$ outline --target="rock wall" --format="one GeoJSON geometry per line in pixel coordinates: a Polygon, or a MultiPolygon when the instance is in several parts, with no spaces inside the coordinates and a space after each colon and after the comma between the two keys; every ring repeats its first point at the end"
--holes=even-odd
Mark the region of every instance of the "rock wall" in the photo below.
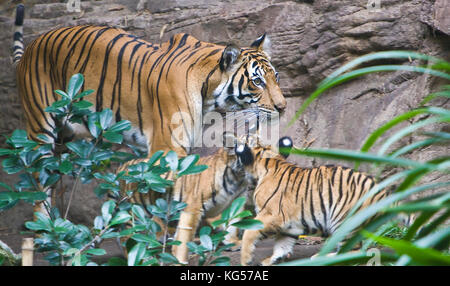
{"type": "MultiPolygon", "coordinates": [[[[25,43],[29,43],[40,34],[54,28],[78,24],[106,24],[122,28],[151,42],[165,41],[177,32],[187,32],[201,40],[222,43],[234,42],[245,47],[265,31],[270,36],[272,44],[272,60],[281,77],[280,85],[288,101],[288,109],[282,117],[282,133],[292,136],[298,146],[322,147],[352,149],[360,148],[367,135],[392,117],[416,106],[430,92],[435,90],[440,81],[427,75],[399,72],[373,74],[345,84],[321,96],[291,128],[284,128],[305,99],[320,81],[338,67],[356,57],[367,53],[386,50],[412,50],[450,60],[450,3],[446,0],[408,0],[342,0],[294,1],[272,0],[225,0],[217,1],[195,0],[122,0],[82,1],[80,12],[69,12],[65,1],[45,0],[23,1],[26,6],[26,18],[24,26],[25,43]]],[[[21,1],[5,0],[0,5],[0,134],[10,134],[15,128],[23,128],[23,115],[17,94],[14,74],[11,64],[12,29],[15,5],[21,1]]],[[[79,191],[76,196],[77,202],[71,214],[75,221],[87,223],[95,214],[99,204],[90,190],[79,191]]],[[[31,218],[31,209],[25,204],[0,215],[0,229],[11,230],[25,220],[31,218]]],[[[449,153],[448,147],[427,149],[408,155],[414,158],[425,159],[437,153],[449,153]]],[[[326,162],[307,158],[296,157],[290,159],[307,167],[326,162]]],[[[449,107],[448,101],[438,99],[435,104],[449,107]]],[[[0,173],[2,181],[12,181],[0,173]]]]}

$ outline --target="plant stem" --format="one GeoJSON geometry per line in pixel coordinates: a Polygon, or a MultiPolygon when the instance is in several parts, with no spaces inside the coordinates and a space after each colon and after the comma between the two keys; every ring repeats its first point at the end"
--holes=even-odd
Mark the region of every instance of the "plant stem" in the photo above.
{"type": "Polygon", "coordinates": [[[74,193],[75,190],[78,184],[80,177],[81,173],[84,169],[84,166],[82,166],[76,177],[76,179],[71,191],[68,204],[65,212],[64,219],[67,219],[68,214],[72,201],[74,193]]]}

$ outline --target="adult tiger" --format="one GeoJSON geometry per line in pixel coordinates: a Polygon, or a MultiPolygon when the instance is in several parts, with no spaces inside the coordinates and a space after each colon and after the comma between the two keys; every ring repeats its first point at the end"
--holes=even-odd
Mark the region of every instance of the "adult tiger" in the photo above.
{"type": "MultiPolygon", "coordinates": [[[[282,156],[263,146],[258,145],[240,154],[242,162],[246,162],[246,172],[257,182],[253,195],[253,200],[257,214],[256,219],[264,222],[264,228],[259,230],[246,230],[242,238],[241,261],[242,266],[251,263],[256,242],[264,236],[276,234],[276,239],[273,254],[262,262],[263,265],[270,265],[286,257],[292,250],[298,235],[314,235],[329,236],[338,228],[346,216],[360,198],[364,196],[376,183],[374,178],[364,173],[340,166],[323,166],[311,168],[302,168],[285,160],[286,156],[282,156]]],[[[358,210],[362,209],[384,198],[388,193],[385,189],[365,201],[358,210]]],[[[288,137],[280,138],[280,147],[289,148],[293,147],[292,140],[288,137]]]]}
{"type": "MultiPolygon", "coordinates": [[[[246,175],[240,153],[245,152],[243,146],[236,143],[232,144],[224,144],[225,147],[221,148],[214,154],[200,158],[197,164],[209,166],[206,170],[198,174],[192,175],[185,175],[176,180],[173,190],[168,189],[173,200],[185,202],[187,206],[181,213],[175,235],[175,239],[182,243],[177,246],[172,246],[172,252],[177,259],[183,264],[187,264],[188,260],[188,251],[187,242],[192,241],[196,232],[198,226],[202,218],[214,218],[221,214],[223,210],[229,206],[234,199],[241,195],[246,195],[246,192],[251,188],[249,179],[246,175]]],[[[133,190],[130,200],[133,204],[148,205],[154,205],[157,198],[165,196],[165,194],[150,191],[145,194],[136,191],[137,187],[137,183],[121,184],[121,191],[124,195],[133,190]]],[[[236,228],[230,227],[229,234],[225,238],[226,243],[240,243],[237,237],[236,228]]],[[[137,159],[132,161],[132,164],[138,164],[149,159],[137,159]]],[[[117,172],[126,171],[128,166],[124,164],[117,172]]],[[[173,174],[170,172],[166,174],[166,179],[172,179],[173,174]]],[[[230,138],[228,133],[224,133],[224,140],[230,140],[230,138]]],[[[153,218],[157,223],[161,221],[157,218],[153,218]]],[[[148,211],[149,216],[153,215],[148,211]]]]}
{"type": "Polygon", "coordinates": [[[20,4],[17,8],[15,25],[13,61],[16,66],[17,81],[19,92],[25,112],[28,133],[33,140],[38,133],[44,133],[50,137],[51,143],[60,142],[62,136],[70,138],[89,135],[86,124],[67,124],[61,133],[56,135],[54,129],[59,123],[48,113],[43,110],[58,99],[52,91],[65,88],[71,75],[79,72],[85,76],[84,88],[95,89],[95,96],[87,97],[94,105],[95,110],[109,108],[113,110],[116,121],[123,119],[129,120],[133,128],[124,134],[124,141],[144,149],[150,154],[157,150],[174,150],[181,155],[188,154],[201,135],[202,117],[206,112],[214,110],[223,112],[247,109],[253,113],[266,114],[272,111],[282,111],[286,106],[286,101],[278,85],[278,74],[270,62],[269,56],[265,48],[269,39],[264,35],[260,37],[248,48],[239,48],[232,44],[225,46],[200,41],[187,34],[176,34],[167,42],[160,44],[152,44],[126,32],[121,29],[104,26],[91,26],[87,25],[61,28],[47,32],[36,39],[24,50],[22,29],[24,5],[20,4]],[[189,144],[183,144],[171,137],[174,127],[171,122],[175,113],[184,113],[181,123],[189,144]]]}

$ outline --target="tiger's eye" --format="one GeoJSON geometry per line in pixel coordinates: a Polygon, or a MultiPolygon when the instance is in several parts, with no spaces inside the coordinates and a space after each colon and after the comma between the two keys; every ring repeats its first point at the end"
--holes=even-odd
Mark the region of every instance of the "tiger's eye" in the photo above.
{"type": "Polygon", "coordinates": [[[259,78],[256,78],[252,80],[253,84],[257,86],[260,86],[262,82],[263,81],[259,78]]]}
{"type": "Polygon", "coordinates": [[[279,73],[277,72],[275,73],[276,81],[277,82],[279,82],[279,73]]]}

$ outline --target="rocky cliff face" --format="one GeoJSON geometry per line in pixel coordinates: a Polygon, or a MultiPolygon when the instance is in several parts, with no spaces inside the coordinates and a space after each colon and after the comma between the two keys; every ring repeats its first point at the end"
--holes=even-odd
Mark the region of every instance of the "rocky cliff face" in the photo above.
{"type": "MultiPolygon", "coordinates": [[[[321,80],[341,65],[358,56],[371,52],[387,50],[412,50],[450,60],[450,3],[445,0],[408,0],[340,0],[294,1],[272,0],[225,0],[217,1],[195,0],[123,0],[81,1],[80,11],[69,12],[65,1],[43,0],[24,1],[26,8],[26,18],[24,28],[25,42],[29,43],[40,34],[56,27],[79,24],[106,24],[122,28],[151,42],[165,41],[177,32],[187,32],[201,40],[222,43],[233,42],[242,46],[248,45],[257,37],[266,31],[272,41],[272,62],[280,73],[282,90],[288,99],[288,109],[282,117],[282,134],[293,137],[297,146],[303,146],[311,141],[311,147],[358,149],[369,133],[394,116],[416,106],[431,91],[440,83],[428,75],[401,72],[373,74],[345,84],[324,95],[310,106],[303,116],[288,130],[283,129],[304,100],[321,80]]],[[[14,73],[10,61],[14,7],[20,1],[8,0],[0,5],[0,115],[0,134],[9,134],[15,129],[23,126],[23,116],[16,90],[14,73]]],[[[84,203],[74,207],[73,216],[82,221],[94,214],[93,206],[98,204],[91,192],[81,192],[76,198],[84,203]],[[96,201],[87,205],[86,201],[96,201]]],[[[31,210],[17,211],[11,210],[0,218],[0,227],[7,224],[5,220],[6,216],[18,218],[17,223],[31,217],[31,210]]],[[[448,154],[448,149],[442,147],[411,154],[411,157],[424,159],[437,152],[448,154]]],[[[310,166],[325,162],[296,157],[291,159],[305,166],[310,166]]],[[[437,105],[449,105],[446,100],[437,100],[437,105]]]]}

